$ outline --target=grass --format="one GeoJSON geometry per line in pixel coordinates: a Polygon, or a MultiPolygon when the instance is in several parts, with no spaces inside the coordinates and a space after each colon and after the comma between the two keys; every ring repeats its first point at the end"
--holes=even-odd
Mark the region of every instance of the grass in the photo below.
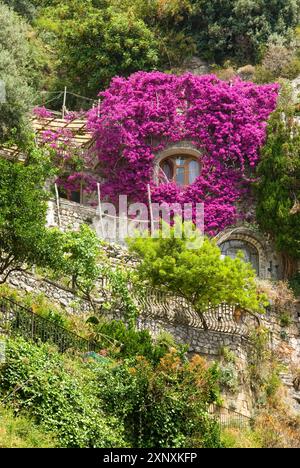
{"type": "Polygon", "coordinates": [[[22,416],[16,417],[12,411],[0,406],[0,448],[55,448],[57,445],[55,439],[47,434],[40,428],[33,423],[29,418],[22,416]]]}

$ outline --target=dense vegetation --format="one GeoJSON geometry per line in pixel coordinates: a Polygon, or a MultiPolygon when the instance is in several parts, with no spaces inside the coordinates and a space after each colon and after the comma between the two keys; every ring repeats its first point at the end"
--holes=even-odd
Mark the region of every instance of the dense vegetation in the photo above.
{"type": "Polygon", "coordinates": [[[6,364],[1,368],[0,375],[1,398],[3,403],[13,407],[16,412],[30,416],[37,424],[41,424],[44,431],[56,434],[59,446],[67,447],[185,447],[191,443],[196,447],[220,447],[218,426],[208,414],[208,404],[218,401],[218,371],[216,366],[209,367],[202,358],[196,356],[189,363],[175,349],[165,352],[165,356],[153,364],[141,355],[123,360],[114,360],[108,357],[96,360],[85,358],[58,355],[54,349],[46,345],[38,346],[28,343],[21,339],[8,341],[6,364]]]}
{"type": "MultiPolygon", "coordinates": [[[[257,185],[257,219],[261,230],[268,234],[283,255],[286,277],[292,277],[299,259],[300,195],[298,108],[291,104],[292,98],[281,87],[281,101],[269,120],[266,144],[260,156],[260,149],[265,140],[265,123],[276,104],[278,84],[263,86],[232,80],[239,74],[258,83],[271,83],[280,77],[290,79],[300,74],[299,26],[300,0],[294,0],[67,0],[0,0],[0,143],[18,145],[24,157],[23,163],[0,158],[0,283],[6,283],[12,272],[32,269],[70,289],[79,298],[73,308],[79,315],[70,315],[40,296],[19,294],[6,286],[0,288],[0,297],[13,298],[50,322],[97,343],[102,352],[82,354],[72,348],[64,356],[51,344],[29,342],[17,337],[7,339],[6,362],[0,365],[0,447],[166,447],[299,446],[299,419],[289,416],[280,389],[282,368],[268,348],[268,332],[259,326],[251,337],[248,366],[241,378],[235,356],[226,349],[220,349],[220,364],[209,364],[199,356],[187,356],[188,346],[179,346],[169,334],[162,332],[154,340],[148,331],[138,331],[136,325],[138,311],[128,281],[143,295],[148,286],[184,297],[194,308],[207,328],[203,312],[207,306],[216,306],[225,301],[252,313],[262,313],[266,304],[263,286],[257,282],[252,267],[240,259],[223,258],[214,242],[191,231],[189,236],[177,240],[172,227],[170,239],[140,239],[130,242],[132,250],[140,256],[141,263],[134,273],[111,266],[95,233],[85,224],[75,233],[45,228],[48,195],[44,189],[46,179],[59,176],[58,183],[73,171],[68,190],[78,189],[78,179],[86,190],[95,191],[96,182],[89,174],[84,181],[81,175],[87,161],[71,143],[72,135],[62,132],[45,132],[40,150],[30,134],[29,111],[38,103],[61,110],[64,86],[69,90],[67,105],[77,110],[91,108],[101,90],[104,101],[89,114],[89,122],[96,135],[99,158],[112,178],[103,188],[103,194],[114,197],[122,191],[136,200],[146,200],[145,184],[151,182],[153,151],[163,149],[165,141],[201,140],[209,151],[203,157],[203,170],[196,183],[182,191],[174,184],[153,188],[153,201],[206,202],[206,232],[211,236],[239,219],[235,204],[250,188],[249,167],[253,172],[259,161],[257,185]],[[250,430],[229,429],[221,434],[219,426],[209,413],[209,404],[223,404],[219,393],[224,389],[234,395],[247,381],[257,401],[257,416],[250,430]],[[202,58],[219,77],[175,76],[186,67],[190,57],[202,58]],[[108,320],[104,313],[122,310],[124,321],[108,320]],[[97,280],[103,275],[109,285],[101,291],[100,305],[97,280]],[[82,313],[81,299],[90,303],[94,315],[82,313]],[[118,167],[122,149],[124,159],[118,167]]],[[[278,289],[272,308],[278,308],[282,337],[291,320],[290,308],[294,298],[285,285],[278,289]],[[286,304],[278,306],[285,293],[288,298],[286,304]]],[[[53,115],[44,108],[36,108],[41,117],[53,115]]],[[[295,290],[299,290],[299,276],[293,279],[295,290]]]]}
{"type": "Polygon", "coordinates": [[[25,115],[33,101],[37,90],[41,83],[41,76],[39,73],[41,69],[41,51],[37,45],[37,41],[34,37],[30,36],[30,27],[11,10],[0,2],[0,81],[5,84],[6,98],[6,102],[1,104],[0,123],[0,142],[14,136],[20,138],[26,123],[25,115]]]}
{"type": "MultiPolygon", "coordinates": [[[[184,61],[192,55],[206,59],[212,64],[222,65],[229,60],[234,64],[240,65],[260,63],[266,55],[258,80],[268,81],[275,75],[270,68],[270,54],[274,59],[279,53],[283,63],[278,63],[278,72],[276,76],[295,73],[299,69],[297,41],[294,40],[299,18],[300,5],[298,0],[232,0],[228,1],[214,0],[209,2],[201,0],[133,0],[120,2],[116,0],[51,0],[43,2],[32,0],[5,0],[4,2],[22,16],[23,22],[2,6],[1,15],[7,24],[2,30],[8,39],[13,33],[10,23],[14,25],[16,39],[27,32],[27,39],[22,42],[19,56],[22,64],[26,58],[28,44],[35,45],[34,66],[26,70],[31,72],[36,67],[43,70],[43,85],[47,91],[62,91],[65,85],[72,92],[95,99],[98,91],[106,88],[114,75],[127,76],[136,71],[158,69],[163,71],[181,68],[184,61]],[[26,27],[24,21],[31,24],[26,27]],[[280,72],[280,67],[286,68],[280,72]]],[[[61,107],[62,99],[51,94],[46,97],[56,106],[61,107]]],[[[73,106],[84,107],[88,101],[71,97],[73,106]]]]}
{"type": "Polygon", "coordinates": [[[288,278],[295,272],[295,260],[300,257],[299,242],[300,214],[299,198],[300,192],[299,184],[300,174],[299,158],[300,144],[299,124],[294,108],[291,104],[290,89],[282,92],[281,102],[269,121],[267,142],[262,152],[262,159],[258,167],[259,181],[257,185],[257,195],[258,199],[257,212],[257,219],[262,229],[270,235],[275,241],[277,249],[285,255],[285,272],[288,278]]]}

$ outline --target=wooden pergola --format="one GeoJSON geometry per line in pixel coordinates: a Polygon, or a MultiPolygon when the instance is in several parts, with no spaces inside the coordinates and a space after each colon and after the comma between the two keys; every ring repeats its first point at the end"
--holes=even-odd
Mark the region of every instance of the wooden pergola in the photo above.
{"type": "MultiPolygon", "coordinates": [[[[59,118],[55,116],[48,118],[39,118],[35,117],[31,119],[31,124],[33,128],[37,144],[43,143],[43,133],[46,131],[51,131],[55,132],[59,130],[68,130],[72,134],[71,143],[76,147],[83,150],[90,149],[94,142],[93,134],[87,129],[87,119],[78,119],[70,120],[59,118]]],[[[22,149],[15,145],[11,146],[3,145],[0,148],[0,157],[4,157],[13,160],[17,160],[24,161],[27,157],[22,153],[22,149]]]]}

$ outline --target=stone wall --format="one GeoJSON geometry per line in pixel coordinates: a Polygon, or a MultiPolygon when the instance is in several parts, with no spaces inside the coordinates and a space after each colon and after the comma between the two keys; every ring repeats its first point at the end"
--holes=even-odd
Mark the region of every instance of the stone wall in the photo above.
{"type": "MultiPolygon", "coordinates": [[[[152,336],[157,336],[161,330],[169,331],[178,342],[189,345],[189,351],[192,353],[197,353],[213,357],[219,356],[220,348],[227,346],[241,358],[246,359],[246,346],[247,340],[241,335],[211,331],[206,331],[188,324],[170,323],[166,312],[166,319],[153,319],[142,315],[138,320],[138,329],[150,329],[152,336]]],[[[46,279],[38,278],[30,273],[20,273],[16,272],[11,275],[8,282],[11,286],[21,291],[29,293],[42,293],[51,301],[64,309],[69,313],[73,313],[92,312],[91,305],[86,301],[78,297],[69,289],[46,279]]],[[[110,314],[109,318],[122,318],[122,313],[118,310],[110,314]]],[[[102,303],[107,299],[100,294],[95,304],[100,308],[102,303]]]]}
{"type": "MultiPolygon", "coordinates": [[[[190,323],[184,323],[176,320],[176,314],[174,314],[174,320],[170,320],[165,305],[162,309],[166,310],[165,319],[161,316],[156,318],[151,318],[151,316],[142,314],[138,321],[138,327],[149,329],[154,337],[163,329],[171,333],[179,342],[188,344],[191,352],[205,355],[215,357],[219,355],[220,348],[227,347],[241,358],[246,360],[248,341],[247,336],[242,332],[243,328],[240,328],[240,332],[234,333],[209,330],[205,331],[198,326],[194,326],[190,323]]],[[[43,293],[49,300],[65,309],[69,313],[78,313],[92,311],[90,304],[86,301],[78,297],[68,288],[47,279],[39,278],[30,273],[21,273],[15,272],[9,278],[8,283],[13,287],[19,290],[29,293],[43,293]]],[[[273,349],[281,350],[282,354],[286,353],[288,360],[296,363],[300,363],[300,322],[296,310],[289,327],[282,327],[275,313],[269,311],[261,320],[262,324],[270,330],[270,342],[273,349]]],[[[98,289],[98,298],[95,304],[100,307],[105,298],[101,296],[101,289],[99,284],[98,289]]],[[[121,318],[121,311],[116,311],[115,318],[121,318]]]]}
{"type": "Polygon", "coordinates": [[[57,203],[53,200],[50,201],[48,206],[47,223],[48,227],[58,226],[64,231],[70,229],[76,230],[79,229],[80,225],[84,223],[93,226],[93,220],[98,217],[97,214],[96,209],[92,207],[80,205],[80,204],[66,200],[67,199],[60,198],[59,203],[60,208],[58,215],[57,203]]]}

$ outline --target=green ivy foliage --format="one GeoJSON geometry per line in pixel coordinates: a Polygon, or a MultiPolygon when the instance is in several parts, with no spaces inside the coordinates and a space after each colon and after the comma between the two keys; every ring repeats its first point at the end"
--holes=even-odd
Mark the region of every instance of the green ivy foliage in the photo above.
{"type": "Polygon", "coordinates": [[[115,418],[105,416],[101,408],[100,403],[96,397],[96,389],[92,384],[92,377],[84,366],[76,365],[75,361],[68,364],[63,358],[47,345],[39,347],[26,342],[22,338],[15,341],[9,341],[7,349],[7,362],[0,376],[0,387],[6,404],[11,403],[17,411],[26,410],[38,423],[42,423],[49,432],[56,434],[62,447],[75,448],[104,447],[124,447],[124,439],[122,433],[122,428],[115,418]]]}
{"type": "Polygon", "coordinates": [[[194,356],[190,362],[184,359],[173,347],[155,365],[142,356],[132,356],[128,359],[116,361],[105,357],[95,360],[87,357],[83,359],[59,355],[54,348],[45,345],[37,346],[20,338],[7,342],[6,361],[0,371],[0,398],[2,403],[13,408],[15,413],[29,415],[36,424],[42,424],[43,430],[55,435],[60,447],[113,447],[161,447],[176,448],[189,446],[200,447],[220,447],[220,433],[218,425],[208,413],[208,405],[219,401],[219,371],[216,365],[210,366],[199,356],[194,356]]]}

